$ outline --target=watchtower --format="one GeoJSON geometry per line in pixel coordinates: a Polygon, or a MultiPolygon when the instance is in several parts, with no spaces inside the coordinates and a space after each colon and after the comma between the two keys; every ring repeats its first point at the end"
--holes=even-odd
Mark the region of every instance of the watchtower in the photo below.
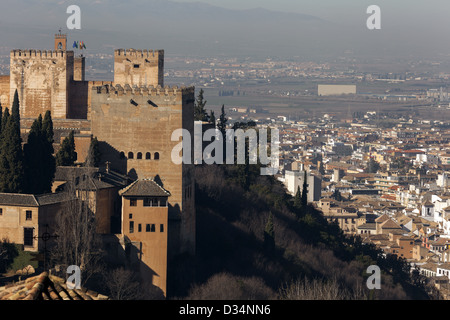
{"type": "Polygon", "coordinates": [[[127,84],[132,87],[135,85],[139,87],[144,86],[153,86],[156,88],[158,85],[164,88],[164,50],[153,50],[117,49],[114,53],[114,83],[124,86],[127,84]]]}
{"type": "Polygon", "coordinates": [[[54,44],[55,44],[54,48],[55,52],[57,50],[62,50],[66,51],[67,49],[67,35],[61,33],[61,29],[60,29],[58,34],[55,34],[54,44]]]}

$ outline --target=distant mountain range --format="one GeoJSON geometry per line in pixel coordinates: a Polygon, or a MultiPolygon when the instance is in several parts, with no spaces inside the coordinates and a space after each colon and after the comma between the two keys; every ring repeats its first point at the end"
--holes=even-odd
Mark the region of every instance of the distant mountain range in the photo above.
{"type": "Polygon", "coordinates": [[[191,3],[182,3],[166,0],[123,0],[72,1],[62,0],[57,3],[47,0],[37,2],[28,0],[7,0],[2,3],[0,15],[0,47],[5,51],[14,48],[22,48],[51,49],[53,35],[60,28],[69,35],[69,46],[75,40],[85,41],[89,52],[112,52],[112,48],[142,48],[165,49],[167,54],[181,54],[201,56],[223,55],[232,56],[267,56],[316,58],[321,57],[335,57],[346,54],[373,54],[386,55],[410,53],[417,48],[426,49],[415,41],[409,41],[412,35],[404,36],[396,30],[370,32],[365,27],[365,16],[361,15],[356,28],[348,24],[335,24],[319,17],[304,14],[279,12],[259,8],[247,10],[231,10],[199,2],[191,3]],[[81,10],[81,30],[67,30],[66,21],[69,16],[66,12],[67,6],[77,4],[81,10]]]}

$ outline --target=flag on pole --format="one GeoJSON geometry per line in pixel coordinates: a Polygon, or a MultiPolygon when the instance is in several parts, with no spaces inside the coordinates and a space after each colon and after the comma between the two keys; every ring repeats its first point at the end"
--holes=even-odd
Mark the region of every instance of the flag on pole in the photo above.
{"type": "Polygon", "coordinates": [[[74,41],[73,46],[73,48],[78,48],[76,41],[74,41]]]}

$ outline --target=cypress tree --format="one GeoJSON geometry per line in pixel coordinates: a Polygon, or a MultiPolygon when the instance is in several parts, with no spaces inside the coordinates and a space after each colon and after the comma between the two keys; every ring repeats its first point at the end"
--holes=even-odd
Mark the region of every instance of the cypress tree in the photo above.
{"type": "Polygon", "coordinates": [[[54,137],[53,124],[51,116],[51,113],[48,109],[45,114],[44,119],[42,123],[42,130],[44,133],[47,140],[51,147],[51,153],[53,153],[54,152],[53,147],[54,137]]]}
{"type": "Polygon", "coordinates": [[[64,139],[61,145],[60,149],[56,155],[56,165],[59,166],[73,166],[76,160],[77,156],[75,150],[74,136],[74,132],[72,130],[69,134],[69,136],[64,139]]]}
{"type": "Polygon", "coordinates": [[[207,101],[206,100],[205,101],[203,96],[204,92],[201,88],[200,91],[197,97],[196,102],[194,108],[194,121],[208,121],[209,116],[208,115],[206,111],[205,106],[207,101]]]}
{"type": "Polygon", "coordinates": [[[24,160],[26,187],[26,193],[38,194],[42,193],[44,176],[44,170],[42,170],[41,166],[45,166],[43,155],[44,150],[43,149],[42,124],[42,117],[40,114],[38,118],[34,121],[29,132],[27,142],[24,146],[24,160]]]}
{"type": "Polygon", "coordinates": [[[301,203],[303,207],[306,207],[307,205],[307,195],[308,191],[307,186],[308,188],[307,179],[307,173],[305,169],[304,174],[304,179],[302,192],[301,199],[301,203]]]}
{"type": "Polygon", "coordinates": [[[4,112],[3,113],[1,121],[1,126],[3,132],[4,128],[6,128],[6,126],[9,116],[10,116],[9,109],[6,107],[4,112]]]}
{"type": "Polygon", "coordinates": [[[217,127],[222,134],[225,140],[226,131],[226,128],[227,120],[224,109],[224,105],[222,105],[221,112],[217,126],[217,127]]]}
{"type": "Polygon", "coordinates": [[[43,160],[45,164],[43,167],[44,173],[45,182],[43,185],[43,192],[51,192],[51,188],[55,173],[56,169],[56,161],[54,155],[54,147],[53,149],[54,135],[53,124],[51,116],[51,111],[47,110],[44,117],[42,124],[42,137],[44,153],[43,154],[43,160]]]}
{"type": "Polygon", "coordinates": [[[215,116],[214,111],[211,110],[210,112],[209,119],[210,123],[214,124],[216,123],[216,119],[215,116]]]}
{"type": "Polygon", "coordinates": [[[88,153],[88,155],[85,162],[85,166],[92,167],[98,167],[100,163],[101,158],[101,154],[99,148],[99,143],[97,137],[94,137],[91,141],[88,153]]]}
{"type": "Polygon", "coordinates": [[[51,192],[51,188],[54,175],[56,169],[52,143],[53,139],[53,133],[52,122],[48,112],[46,113],[46,117],[43,122],[41,114],[33,123],[29,133],[27,142],[24,146],[24,152],[25,174],[27,185],[26,189],[28,193],[37,194],[47,193],[51,192]]]}
{"type": "MultiPolygon", "coordinates": [[[[21,146],[20,125],[17,116],[11,116],[13,115],[7,117],[6,124],[5,121],[5,117],[3,117],[2,121],[5,125],[2,131],[2,135],[0,161],[0,188],[1,192],[18,193],[24,192],[25,188],[25,180],[22,144],[21,146]]],[[[18,110],[17,104],[13,109],[18,110]]]]}
{"type": "Polygon", "coordinates": [[[18,92],[16,88],[15,92],[12,106],[11,111],[11,115],[19,125],[19,130],[20,128],[20,113],[19,108],[20,110],[20,105],[19,101],[18,92]]]}
{"type": "Polygon", "coordinates": [[[271,211],[269,214],[268,220],[265,227],[264,234],[264,244],[266,248],[270,251],[272,251],[275,247],[275,234],[274,230],[273,215],[271,211]]]}
{"type": "Polygon", "coordinates": [[[302,207],[302,197],[300,189],[300,186],[298,186],[294,199],[294,208],[297,209],[301,209],[302,207]]]}
{"type": "Polygon", "coordinates": [[[1,134],[2,128],[1,126],[2,122],[2,118],[3,108],[1,104],[1,101],[0,103],[0,136],[1,134]]]}

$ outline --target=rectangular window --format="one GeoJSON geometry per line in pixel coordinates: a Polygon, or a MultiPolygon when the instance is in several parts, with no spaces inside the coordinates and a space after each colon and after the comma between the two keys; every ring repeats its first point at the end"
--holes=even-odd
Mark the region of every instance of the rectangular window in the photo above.
{"type": "Polygon", "coordinates": [[[137,199],[135,198],[131,198],[130,201],[130,206],[137,206],[137,199]]]}
{"type": "Polygon", "coordinates": [[[33,246],[33,242],[34,230],[33,228],[24,228],[24,246],[33,246]]]}
{"type": "Polygon", "coordinates": [[[144,198],[143,202],[143,206],[146,207],[152,206],[151,205],[151,199],[149,198],[144,198]]]}
{"type": "Polygon", "coordinates": [[[132,219],[132,214],[130,213],[129,215],[129,219],[132,219]]]}
{"type": "Polygon", "coordinates": [[[155,232],[155,224],[151,224],[151,231],[149,232],[155,232]]]}
{"type": "Polygon", "coordinates": [[[166,207],[167,205],[167,201],[165,199],[161,199],[160,202],[160,207],[166,207]]]}
{"type": "Polygon", "coordinates": [[[31,210],[27,210],[26,213],[26,220],[28,221],[32,220],[32,212],[31,210]]]}
{"type": "Polygon", "coordinates": [[[159,199],[155,198],[150,199],[152,200],[152,206],[154,207],[158,207],[158,200],[159,199]]]}
{"type": "Polygon", "coordinates": [[[164,225],[162,224],[160,224],[160,232],[164,232],[164,225]]]}
{"type": "Polygon", "coordinates": [[[141,66],[138,64],[134,64],[133,66],[134,68],[138,68],[141,66]]]}
{"type": "Polygon", "coordinates": [[[138,232],[141,232],[142,230],[142,225],[140,224],[138,224],[138,232]]]}
{"type": "Polygon", "coordinates": [[[129,233],[133,233],[134,231],[134,223],[135,222],[131,221],[129,223],[129,233]]]}
{"type": "Polygon", "coordinates": [[[0,208],[0,216],[4,215],[3,214],[3,210],[4,209],[0,208]]]}
{"type": "Polygon", "coordinates": [[[150,232],[150,224],[146,224],[146,232],[150,232]]]}

